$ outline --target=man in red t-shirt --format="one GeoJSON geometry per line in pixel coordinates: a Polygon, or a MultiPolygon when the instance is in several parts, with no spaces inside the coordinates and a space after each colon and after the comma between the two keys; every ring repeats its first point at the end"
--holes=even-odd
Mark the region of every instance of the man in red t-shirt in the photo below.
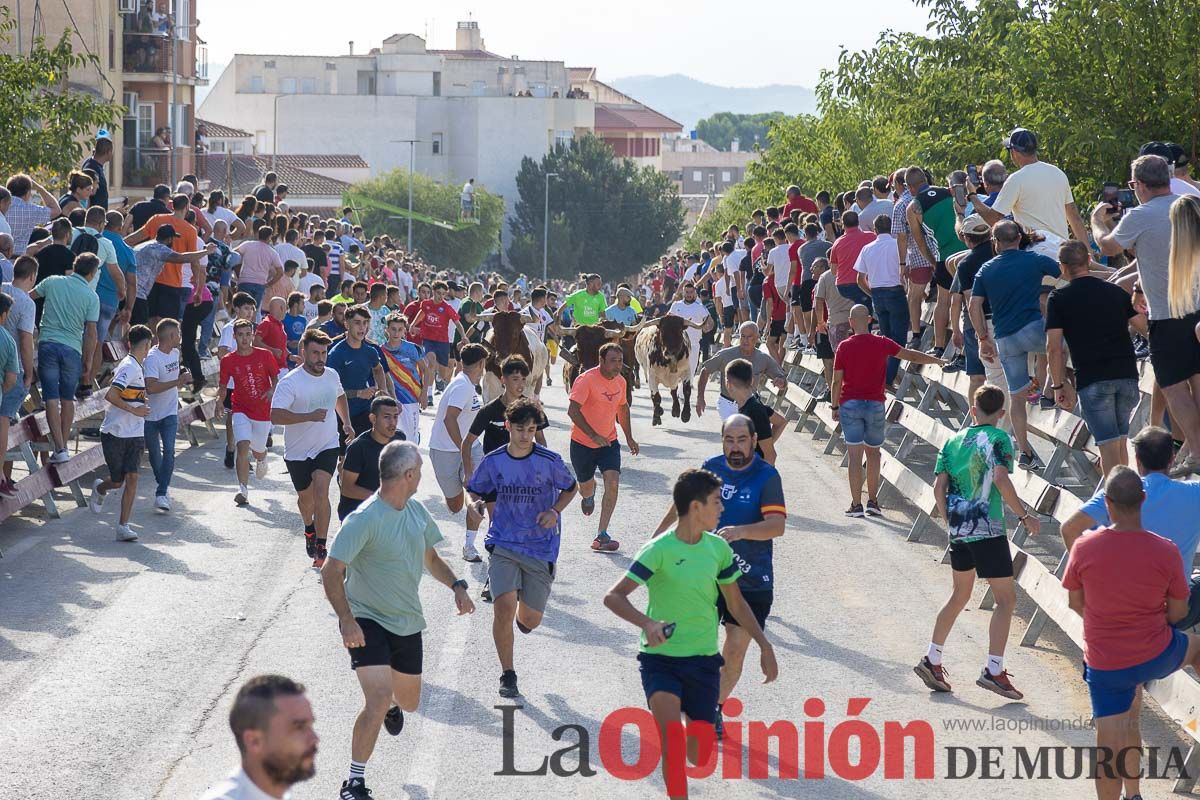
{"type": "Polygon", "coordinates": [[[1171,627],[1188,616],[1189,588],[1179,547],[1171,541],[1143,528],[1141,510],[1145,497],[1142,478],[1132,469],[1123,465],[1112,468],[1105,483],[1105,505],[1112,526],[1087,533],[1073,543],[1062,585],[1069,593],[1069,606],[1083,617],[1085,680],[1089,687],[1098,746],[1125,758],[1123,763],[1096,770],[1097,797],[1117,799],[1124,787],[1124,797],[1140,796],[1138,782],[1141,741],[1139,718],[1142,683],[1166,678],[1177,670],[1200,661],[1200,638],[1171,627]]]}
{"type": "Polygon", "coordinates": [[[786,225],[790,219],[790,215],[793,210],[798,210],[803,214],[818,214],[818,208],[813,200],[803,195],[799,187],[795,185],[790,185],[786,191],[787,201],[781,212],[781,222],[786,225]]]}
{"type": "Polygon", "coordinates": [[[256,330],[254,342],[254,347],[265,349],[273,355],[278,367],[278,371],[281,376],[289,370],[288,360],[287,337],[282,321],[286,310],[286,303],[281,297],[272,297],[267,304],[268,313],[259,324],[256,330]]]}
{"type": "Polygon", "coordinates": [[[875,233],[859,230],[857,212],[847,211],[842,216],[844,232],[834,243],[828,256],[831,267],[835,272],[838,291],[843,297],[871,308],[870,297],[857,285],[857,274],[854,268],[860,253],[865,246],[876,239],[875,233]]]}
{"type": "Polygon", "coordinates": [[[766,345],[769,352],[776,362],[782,364],[785,356],[783,339],[785,331],[788,304],[780,294],[774,282],[768,280],[763,283],[764,312],[768,306],[770,310],[769,325],[766,345]]]}
{"type": "Polygon", "coordinates": [[[904,348],[889,338],[868,333],[870,314],[865,306],[858,304],[850,310],[850,324],[854,334],[839,344],[834,359],[831,404],[834,419],[840,422],[849,457],[848,476],[852,503],[845,513],[850,517],[877,516],[882,514],[878,501],[880,482],[880,448],[886,436],[885,403],[885,384],[888,359],[893,357],[912,362],[945,365],[943,360],[921,352],[904,348]],[[863,470],[864,454],[866,462],[866,476],[868,500],[865,510],[860,502],[864,477],[863,470]]]}
{"type": "Polygon", "coordinates": [[[420,337],[423,343],[425,359],[430,371],[438,373],[437,390],[441,391],[444,386],[452,377],[450,362],[451,354],[449,324],[453,322],[461,339],[466,341],[466,334],[456,310],[444,299],[448,288],[446,283],[439,281],[433,284],[433,297],[422,301],[410,327],[420,330],[420,337]]]}
{"type": "Polygon", "coordinates": [[[239,491],[234,502],[240,506],[248,505],[249,454],[253,450],[256,461],[256,477],[263,478],[267,473],[266,442],[271,430],[270,413],[271,397],[278,379],[279,369],[276,359],[268,350],[254,346],[255,330],[251,321],[239,319],[233,323],[237,349],[226,354],[220,361],[220,388],[215,411],[219,419],[231,379],[233,386],[231,426],[236,447],[236,469],[239,482],[239,491]]]}

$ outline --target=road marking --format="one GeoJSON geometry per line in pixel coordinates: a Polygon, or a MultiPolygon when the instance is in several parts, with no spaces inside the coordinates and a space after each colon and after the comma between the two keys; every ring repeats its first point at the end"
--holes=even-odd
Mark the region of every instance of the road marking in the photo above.
{"type": "Polygon", "coordinates": [[[19,556],[33,547],[37,544],[45,540],[44,534],[31,534],[14,545],[2,549],[3,558],[6,562],[19,556]]]}

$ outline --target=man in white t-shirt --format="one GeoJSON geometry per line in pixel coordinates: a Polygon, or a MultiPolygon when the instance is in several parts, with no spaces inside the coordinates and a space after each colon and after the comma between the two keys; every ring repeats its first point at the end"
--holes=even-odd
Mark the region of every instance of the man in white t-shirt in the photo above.
{"type": "Polygon", "coordinates": [[[474,183],[475,178],[471,178],[464,185],[460,196],[462,216],[463,220],[474,218],[474,194],[475,190],[474,183]]]}
{"type": "Polygon", "coordinates": [[[169,491],[175,460],[175,446],[178,428],[179,387],[190,383],[191,375],[186,368],[180,369],[180,351],[181,333],[178,321],[166,318],[159,321],[156,329],[158,344],[150,350],[143,363],[149,413],[144,422],[144,432],[148,457],[156,481],[155,510],[164,513],[171,511],[169,491]]]}
{"type": "Polygon", "coordinates": [[[704,324],[712,319],[704,305],[698,299],[695,284],[686,281],[683,285],[683,299],[674,301],[667,314],[682,317],[690,323],[686,330],[690,342],[689,357],[689,367],[688,378],[685,382],[685,395],[690,394],[691,377],[696,374],[700,353],[700,341],[704,324]]]}
{"type": "Polygon", "coordinates": [[[296,245],[299,237],[299,229],[288,229],[286,236],[286,241],[275,245],[275,249],[284,265],[288,261],[294,261],[298,269],[307,266],[308,256],[296,245]]]}
{"type": "Polygon", "coordinates": [[[718,263],[712,267],[714,279],[711,285],[712,296],[722,327],[722,347],[728,347],[731,343],[732,332],[736,318],[736,309],[733,305],[731,292],[730,277],[723,263],[718,263]]]}
{"type": "Polygon", "coordinates": [[[354,434],[347,399],[337,372],[326,367],[330,337],[318,328],[307,328],[298,343],[303,365],[280,379],[271,399],[271,424],[284,426],[284,454],[285,464],[297,495],[297,503],[304,527],[306,552],[316,568],[322,567],[327,553],[326,545],[330,516],[329,487],[338,465],[339,453],[339,417],[348,443],[354,434]]]}
{"type": "MultiPolygon", "coordinates": [[[[429,445],[431,466],[450,512],[456,514],[465,505],[465,487],[470,477],[465,471],[461,453],[462,442],[482,405],[482,401],[476,389],[482,376],[488,351],[480,344],[466,344],[460,352],[461,372],[448,383],[440,399],[431,431],[429,445]]],[[[466,504],[466,532],[462,555],[465,561],[477,563],[483,561],[474,545],[482,519],[481,509],[475,504],[466,504]]],[[[478,465],[483,457],[482,441],[477,441],[477,448],[472,450],[472,463],[478,465]]]]}

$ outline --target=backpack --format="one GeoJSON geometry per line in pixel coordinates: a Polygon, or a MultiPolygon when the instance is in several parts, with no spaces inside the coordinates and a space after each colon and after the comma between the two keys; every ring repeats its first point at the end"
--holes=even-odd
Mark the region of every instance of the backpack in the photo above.
{"type": "Polygon", "coordinates": [[[98,238],[94,235],[80,229],[70,247],[72,253],[77,256],[84,253],[98,254],[100,248],[98,238]]]}

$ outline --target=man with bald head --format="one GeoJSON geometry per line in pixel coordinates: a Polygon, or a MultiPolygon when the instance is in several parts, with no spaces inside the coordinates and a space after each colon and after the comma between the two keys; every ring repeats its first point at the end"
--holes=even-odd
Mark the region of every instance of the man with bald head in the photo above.
{"type": "Polygon", "coordinates": [[[852,503],[845,513],[849,517],[879,516],[883,513],[878,502],[880,483],[880,448],[886,436],[885,401],[886,378],[889,358],[894,358],[911,362],[944,365],[944,361],[938,357],[900,346],[896,341],[869,332],[870,314],[866,306],[857,303],[850,311],[850,323],[853,335],[840,343],[834,357],[831,408],[834,419],[840,421],[849,456],[848,475],[852,503]],[[865,507],[860,503],[864,477],[863,466],[865,454],[868,503],[865,507]]]}
{"type": "MultiPolygon", "coordinates": [[[[730,543],[734,552],[734,561],[742,572],[737,585],[760,626],[764,629],[773,602],[773,540],[785,534],[786,508],[780,475],[776,469],[755,452],[757,440],[751,418],[735,412],[725,420],[722,427],[723,454],[708,459],[702,466],[722,479],[721,498],[723,505],[716,533],[730,543]]],[[[737,622],[719,596],[717,608],[726,633],[722,654],[723,658],[716,728],[718,737],[722,735],[720,707],[731,694],[740,677],[744,659],[751,637],[737,622]]],[[[678,518],[673,503],[657,530],[656,535],[668,530],[678,518]]]]}
{"type": "Polygon", "coordinates": [[[287,335],[283,325],[283,319],[287,310],[286,302],[283,298],[276,296],[271,298],[267,304],[267,313],[257,327],[254,345],[269,350],[275,359],[278,367],[280,378],[290,370],[287,346],[287,335]]]}
{"type": "Polygon", "coordinates": [[[1104,501],[1111,525],[1081,536],[1072,546],[1062,584],[1069,592],[1069,606],[1083,617],[1085,676],[1091,698],[1098,746],[1124,759],[1124,763],[1097,771],[1097,796],[1102,800],[1117,800],[1123,787],[1126,798],[1138,796],[1141,691],[1143,682],[1158,680],[1200,660],[1200,638],[1171,627],[1188,614],[1189,589],[1179,548],[1171,541],[1144,529],[1141,510],[1146,497],[1141,476],[1122,464],[1108,472],[1104,501]]]}
{"type": "Polygon", "coordinates": [[[738,405],[727,390],[725,383],[725,367],[734,359],[745,359],[751,363],[753,370],[752,386],[756,391],[762,376],[769,376],[780,391],[785,390],[787,385],[785,374],[777,361],[769,354],[759,349],[759,326],[755,323],[747,320],[738,327],[738,343],[720,350],[701,365],[697,388],[696,413],[701,416],[706,407],[704,395],[709,376],[716,372],[720,383],[720,397],[716,405],[723,421],[738,412],[738,405]]]}

